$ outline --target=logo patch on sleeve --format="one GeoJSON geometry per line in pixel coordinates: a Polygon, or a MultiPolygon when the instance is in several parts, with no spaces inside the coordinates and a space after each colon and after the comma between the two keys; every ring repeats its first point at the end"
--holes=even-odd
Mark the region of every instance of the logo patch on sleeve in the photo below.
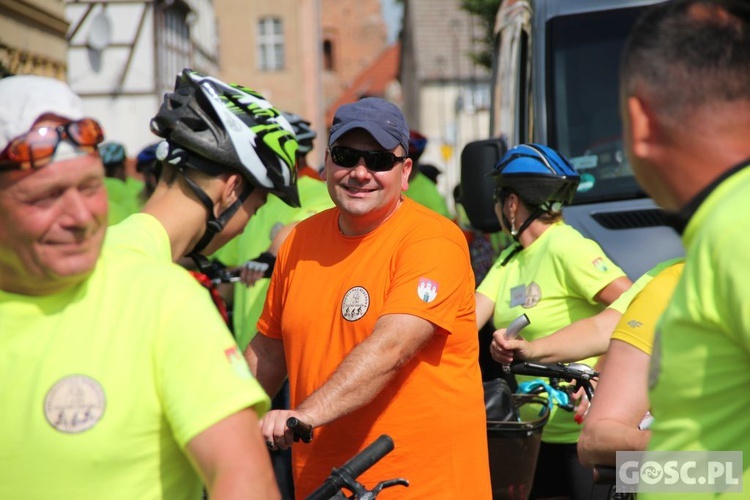
{"type": "Polygon", "coordinates": [[[366,289],[360,286],[356,286],[348,290],[345,295],[342,302],[342,316],[348,321],[355,321],[363,317],[366,313],[369,307],[369,295],[366,289]]]}
{"type": "Polygon", "coordinates": [[[420,299],[426,303],[430,303],[437,297],[438,289],[438,284],[430,279],[424,278],[420,278],[417,290],[417,293],[420,299]]]}
{"type": "Polygon", "coordinates": [[[84,375],[69,375],[56,382],[48,391],[44,403],[44,410],[45,416],[50,425],[60,432],[72,434],[79,433],[91,429],[100,421],[105,411],[106,401],[105,393],[100,383],[92,378],[84,375]]]}
{"type": "Polygon", "coordinates": [[[602,257],[598,257],[592,261],[593,266],[598,270],[602,272],[604,272],[608,271],[608,267],[605,261],[602,257]]]}
{"type": "Polygon", "coordinates": [[[224,353],[228,362],[236,373],[243,378],[252,378],[249,368],[243,356],[239,351],[237,346],[231,347],[233,348],[225,349],[224,353]]]}

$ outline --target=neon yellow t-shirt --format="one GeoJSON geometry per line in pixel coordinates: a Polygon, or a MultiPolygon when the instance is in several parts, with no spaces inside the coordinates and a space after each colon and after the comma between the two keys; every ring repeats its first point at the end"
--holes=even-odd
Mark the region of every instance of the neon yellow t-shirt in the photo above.
{"type": "Polygon", "coordinates": [[[663,269],[647,283],[631,302],[615,328],[611,338],[623,341],[641,350],[650,356],[652,352],[653,340],[657,322],[669,303],[684,266],[684,259],[677,259],[679,261],[663,269]]]}
{"type": "Polygon", "coordinates": [[[101,499],[196,499],[201,497],[201,482],[184,453],[185,447],[199,433],[244,408],[253,407],[262,415],[271,403],[252,375],[208,296],[183,269],[152,262],[132,253],[105,248],[95,271],[85,283],[63,293],[41,297],[21,296],[0,291],[0,392],[4,398],[0,410],[0,498],[48,499],[52,498],[101,499]]]}
{"type": "Polygon", "coordinates": [[[120,223],[108,228],[105,241],[105,246],[129,250],[161,262],[172,262],[171,245],[168,234],[159,220],[149,214],[143,213],[135,213],[120,223]]]}
{"type": "MultiPolygon", "coordinates": [[[[298,179],[298,187],[301,204],[300,208],[289,207],[276,196],[270,195],[266,204],[257,211],[241,234],[219,251],[216,255],[226,266],[237,266],[256,257],[267,250],[276,231],[285,225],[303,220],[320,211],[333,207],[333,203],[328,192],[325,182],[305,176],[298,179]]],[[[243,351],[257,332],[256,324],[261,314],[270,281],[264,277],[249,288],[240,282],[235,285],[233,308],[233,323],[236,340],[243,351]]]]}
{"type": "Polygon", "coordinates": [[[145,188],[145,182],[141,180],[131,177],[127,177],[125,181],[126,188],[129,192],[132,213],[137,213],[141,211],[145,203],[145,201],[142,195],[145,188]]]}
{"type": "MultiPolygon", "coordinates": [[[[494,321],[496,327],[503,327],[525,312],[530,320],[530,325],[523,330],[524,339],[533,340],[544,337],[580,319],[595,315],[604,308],[593,299],[599,292],[617,278],[624,277],[625,273],[607,257],[597,243],[584,237],[577,231],[562,221],[551,226],[532,244],[518,253],[503,267],[501,263],[512,247],[502,253],[476,291],[495,302],[494,321]]],[[[581,427],[575,423],[573,413],[558,409],[556,405],[543,433],[543,441],[553,443],[576,443],[581,427]]],[[[582,361],[593,367],[598,358],[590,358],[582,361]]],[[[535,377],[518,377],[519,380],[530,380],[535,377]]]]}
{"type": "MultiPolygon", "coordinates": [[[[117,224],[132,214],[137,213],[140,209],[140,203],[138,195],[140,192],[140,188],[136,193],[139,181],[130,178],[124,182],[117,178],[105,177],[104,181],[109,205],[108,220],[109,225],[117,224]]],[[[144,183],[140,183],[141,190],[144,183]]]]}
{"type": "Polygon", "coordinates": [[[420,172],[409,182],[409,186],[405,195],[420,204],[446,217],[452,218],[445,199],[438,190],[436,185],[426,176],[420,172]]]}
{"type": "MultiPolygon", "coordinates": [[[[658,324],[650,375],[650,398],[654,420],[649,450],[701,450],[742,451],[744,456],[742,476],[745,492],[750,484],[750,396],[750,282],[750,213],[747,209],[750,196],[750,167],[746,166],[728,177],[713,189],[691,217],[683,235],[687,257],[682,276],[670,303],[658,324]]],[[[705,495],[694,494],[689,498],[736,498],[737,494],[705,495]]]]}
{"type": "Polygon", "coordinates": [[[126,207],[122,204],[122,200],[126,193],[126,188],[124,182],[117,178],[105,177],[104,182],[105,188],[107,192],[108,206],[108,225],[113,225],[118,223],[125,219],[130,213],[126,207]]]}

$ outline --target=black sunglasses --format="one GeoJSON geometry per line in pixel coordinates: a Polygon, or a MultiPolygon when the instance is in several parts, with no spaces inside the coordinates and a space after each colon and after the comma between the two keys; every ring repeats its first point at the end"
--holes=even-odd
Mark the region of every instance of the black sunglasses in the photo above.
{"type": "Polygon", "coordinates": [[[364,158],[366,168],[372,171],[379,172],[391,171],[396,164],[403,161],[408,158],[405,156],[401,157],[387,151],[365,151],[343,146],[334,146],[329,149],[332,160],[336,165],[347,168],[352,168],[356,166],[361,158],[364,158]]]}

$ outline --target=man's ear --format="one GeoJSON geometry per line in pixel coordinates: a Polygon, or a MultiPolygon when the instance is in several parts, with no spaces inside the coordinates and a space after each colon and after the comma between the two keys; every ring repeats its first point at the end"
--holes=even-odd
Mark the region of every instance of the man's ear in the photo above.
{"type": "Polygon", "coordinates": [[[231,206],[239,197],[244,187],[245,179],[239,174],[232,173],[227,175],[221,195],[220,203],[225,207],[231,206]]]}
{"type": "Polygon", "coordinates": [[[631,148],[634,155],[639,158],[644,158],[650,156],[656,137],[656,130],[657,124],[652,110],[646,101],[636,96],[630,96],[627,100],[627,107],[628,119],[625,126],[630,128],[625,131],[631,142],[631,148]]]}
{"type": "Polygon", "coordinates": [[[404,160],[402,172],[402,182],[401,191],[407,191],[409,186],[409,177],[411,172],[414,167],[413,162],[411,158],[408,158],[404,160]]]}
{"type": "Polygon", "coordinates": [[[327,180],[328,168],[330,152],[330,149],[326,148],[324,155],[324,162],[322,172],[319,174],[323,181],[327,180]]]}

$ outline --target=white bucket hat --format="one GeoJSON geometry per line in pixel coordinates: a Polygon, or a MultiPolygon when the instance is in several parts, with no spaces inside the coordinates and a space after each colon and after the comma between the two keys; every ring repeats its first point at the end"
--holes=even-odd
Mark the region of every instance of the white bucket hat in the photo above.
{"type": "Polygon", "coordinates": [[[70,120],[77,120],[84,117],[83,105],[81,100],[66,83],[52,78],[28,75],[20,75],[0,79],[0,151],[3,151],[11,140],[29,131],[38,118],[45,114],[51,114],[70,120]]]}

